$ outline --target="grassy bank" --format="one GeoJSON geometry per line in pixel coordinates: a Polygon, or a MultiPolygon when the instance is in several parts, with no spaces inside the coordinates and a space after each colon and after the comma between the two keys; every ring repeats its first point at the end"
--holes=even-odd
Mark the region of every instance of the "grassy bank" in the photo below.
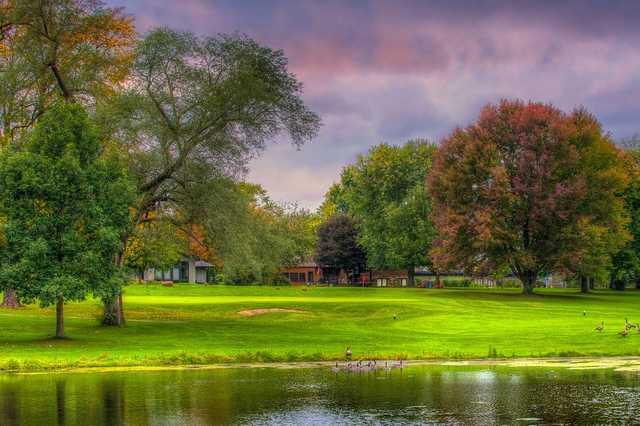
{"type": "Polygon", "coordinates": [[[512,357],[591,356],[617,356],[640,355],[640,334],[634,331],[626,338],[618,337],[626,318],[640,322],[640,291],[621,292],[601,291],[584,296],[573,290],[544,290],[532,297],[523,297],[515,290],[451,290],[331,288],[241,287],[178,285],[173,287],[134,285],[127,288],[125,296],[127,326],[122,329],[99,326],[100,306],[96,301],[67,304],[67,340],[51,340],[54,328],[54,310],[30,306],[15,310],[0,310],[0,370],[156,365],[313,361],[342,359],[346,346],[352,346],[355,357],[426,359],[458,359],[512,357]],[[605,320],[605,332],[597,333],[593,327],[605,320]]]}

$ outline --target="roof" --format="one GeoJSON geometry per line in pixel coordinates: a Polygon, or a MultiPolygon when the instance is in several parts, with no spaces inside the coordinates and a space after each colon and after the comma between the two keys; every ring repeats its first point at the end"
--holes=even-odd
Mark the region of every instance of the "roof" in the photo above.
{"type": "Polygon", "coordinates": [[[204,268],[213,267],[213,265],[205,261],[201,260],[196,260],[195,263],[195,267],[202,267],[204,268]]]}

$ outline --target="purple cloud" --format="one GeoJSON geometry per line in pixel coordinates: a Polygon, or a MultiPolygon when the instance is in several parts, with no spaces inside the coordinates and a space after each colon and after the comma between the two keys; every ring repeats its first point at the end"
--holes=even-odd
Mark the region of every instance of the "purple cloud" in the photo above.
{"type": "Polygon", "coordinates": [[[123,6],[134,16],[141,32],[159,24],[203,34],[241,32],[271,46],[283,49],[290,60],[290,68],[304,84],[306,101],[323,117],[324,126],[317,140],[298,151],[283,141],[267,149],[264,156],[252,163],[249,178],[264,185],[276,199],[296,201],[310,207],[317,206],[330,183],[338,179],[340,168],[378,142],[401,143],[411,137],[426,137],[437,141],[458,125],[464,125],[474,118],[483,104],[505,97],[516,97],[552,102],[567,110],[582,105],[595,113],[615,138],[627,137],[640,129],[640,77],[640,2],[606,1],[467,1],[375,0],[371,1],[233,0],[128,0],[110,0],[109,5],[123,6]]]}

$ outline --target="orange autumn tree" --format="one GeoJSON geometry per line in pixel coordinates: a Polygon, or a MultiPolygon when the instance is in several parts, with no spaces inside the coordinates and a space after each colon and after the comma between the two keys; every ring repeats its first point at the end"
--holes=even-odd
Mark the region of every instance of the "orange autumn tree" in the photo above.
{"type": "Polygon", "coordinates": [[[594,117],[582,108],[567,114],[548,104],[504,100],[497,104],[484,107],[477,121],[465,128],[457,129],[444,140],[436,156],[428,181],[428,189],[434,203],[433,218],[440,235],[432,251],[434,261],[442,268],[462,268],[469,272],[485,272],[507,267],[522,281],[524,294],[531,294],[539,274],[562,270],[573,271],[587,270],[586,263],[607,265],[611,254],[619,249],[629,238],[625,227],[628,220],[621,195],[627,182],[621,155],[594,117]]]}
{"type": "Polygon", "coordinates": [[[37,118],[45,112],[53,102],[61,98],[91,106],[111,95],[128,78],[137,36],[132,17],[125,15],[122,9],[105,7],[103,2],[96,0],[7,0],[0,2],[0,63],[2,88],[0,92],[0,118],[2,135],[9,139],[13,139],[32,126],[37,118]]]}

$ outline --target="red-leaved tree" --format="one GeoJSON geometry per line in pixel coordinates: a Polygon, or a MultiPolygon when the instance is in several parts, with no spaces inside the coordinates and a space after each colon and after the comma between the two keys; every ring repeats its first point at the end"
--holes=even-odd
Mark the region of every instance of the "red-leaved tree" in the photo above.
{"type": "Polygon", "coordinates": [[[464,129],[457,129],[443,141],[428,179],[428,188],[434,204],[433,217],[439,235],[432,252],[434,262],[441,268],[462,268],[469,272],[482,273],[507,267],[522,281],[524,294],[531,294],[538,276],[542,273],[558,271],[580,272],[609,262],[611,253],[620,248],[629,238],[625,227],[628,221],[621,196],[627,181],[620,153],[593,116],[581,108],[568,114],[548,104],[502,100],[499,105],[484,106],[477,121],[464,129]]]}

